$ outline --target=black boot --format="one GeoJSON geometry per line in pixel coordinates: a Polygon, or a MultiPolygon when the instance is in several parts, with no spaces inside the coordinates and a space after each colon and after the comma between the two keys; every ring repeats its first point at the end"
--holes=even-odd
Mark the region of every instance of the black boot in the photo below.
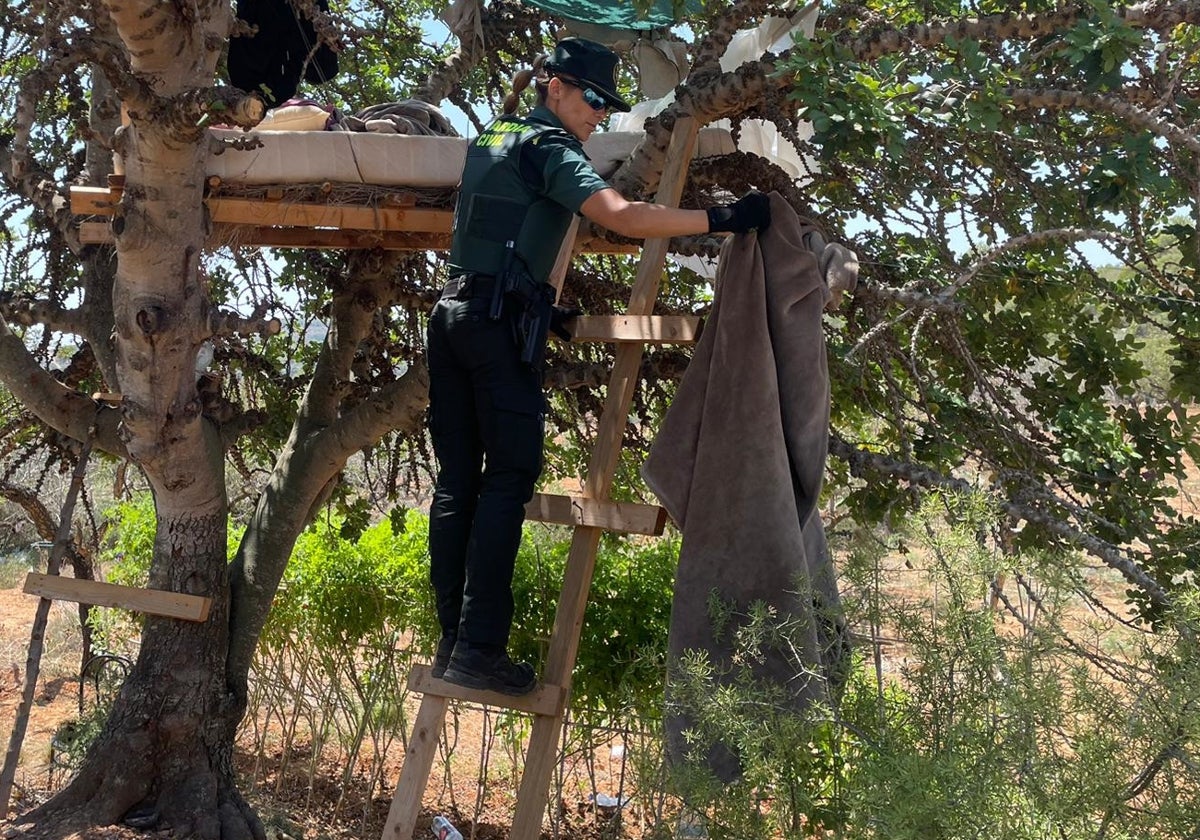
{"type": "Polygon", "coordinates": [[[431,675],[437,679],[442,679],[449,663],[456,641],[456,636],[443,636],[439,641],[432,664],[431,671],[431,675]]]}
{"type": "Polygon", "coordinates": [[[533,691],[537,684],[536,676],[531,664],[513,662],[503,648],[476,646],[461,642],[455,646],[443,678],[448,682],[470,688],[493,691],[512,696],[520,696],[533,691]]]}

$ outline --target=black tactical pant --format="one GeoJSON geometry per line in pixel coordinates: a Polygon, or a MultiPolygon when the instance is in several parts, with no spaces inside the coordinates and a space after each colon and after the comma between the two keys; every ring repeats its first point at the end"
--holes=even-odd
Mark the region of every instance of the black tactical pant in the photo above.
{"type": "Polygon", "coordinates": [[[436,596],[438,616],[444,635],[453,635],[474,645],[506,646],[513,615],[512,575],[524,518],[524,506],[532,496],[542,466],[544,403],[539,374],[519,360],[508,313],[498,321],[489,319],[490,294],[457,299],[443,297],[432,310],[427,336],[427,358],[430,375],[430,429],[439,471],[430,514],[429,533],[431,580],[436,596]]]}

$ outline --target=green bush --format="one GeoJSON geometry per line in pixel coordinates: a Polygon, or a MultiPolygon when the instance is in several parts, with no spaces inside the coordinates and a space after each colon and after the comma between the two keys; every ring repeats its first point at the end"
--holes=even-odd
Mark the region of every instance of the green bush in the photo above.
{"type": "MultiPolygon", "coordinates": [[[[355,542],[344,541],[336,524],[316,526],[300,537],[265,632],[282,636],[299,633],[319,646],[362,645],[388,628],[398,628],[417,657],[430,657],[440,634],[428,572],[428,519],[423,514],[409,511],[398,534],[387,521],[371,527],[355,542]]],[[[663,669],[678,541],[669,539],[635,542],[610,538],[601,541],[573,679],[573,708],[613,714],[633,709],[640,715],[657,717],[661,703],[663,669]]],[[[510,643],[512,655],[541,664],[547,653],[570,543],[570,531],[529,525],[514,570],[515,617],[510,643]]]]}
{"type": "MultiPolygon", "coordinates": [[[[599,546],[572,682],[572,710],[577,716],[634,714],[643,719],[660,717],[674,574],[678,560],[679,543],[677,538],[634,540],[605,535],[599,546]]],[[[513,585],[516,610],[510,647],[515,656],[536,662],[543,661],[548,648],[571,541],[570,530],[528,525],[517,561],[513,585]]]]}
{"type": "Polygon", "coordinates": [[[1005,555],[987,542],[989,512],[973,500],[932,500],[905,534],[862,533],[843,564],[852,627],[878,626],[904,646],[877,670],[869,657],[858,655],[849,685],[835,704],[800,714],[783,712],[770,689],[747,680],[717,689],[703,655],[688,660],[680,689],[695,722],[687,736],[699,756],[714,744],[734,745],[745,773],[734,785],[718,786],[700,763],[675,769],[672,787],[691,806],[708,814],[712,838],[833,836],[847,840],[962,840],[996,836],[1011,840],[1165,840],[1190,836],[1200,822],[1200,771],[1192,757],[1200,720],[1199,595],[1184,598],[1154,631],[1098,609],[1068,554],[1005,555]],[[925,579],[903,591],[889,593],[879,586],[879,563],[901,549],[925,579]],[[990,580],[1003,572],[1010,584],[996,609],[988,604],[990,580]],[[1102,634],[1112,651],[1098,647],[1102,634]]]}
{"type": "Polygon", "coordinates": [[[427,518],[412,513],[406,516],[398,533],[388,521],[371,526],[354,541],[345,540],[336,524],[321,523],[310,528],[299,538],[274,603],[266,632],[286,637],[293,633],[322,646],[362,645],[392,630],[411,635],[412,645],[425,653],[431,652],[438,637],[432,595],[428,582],[427,518]]]}

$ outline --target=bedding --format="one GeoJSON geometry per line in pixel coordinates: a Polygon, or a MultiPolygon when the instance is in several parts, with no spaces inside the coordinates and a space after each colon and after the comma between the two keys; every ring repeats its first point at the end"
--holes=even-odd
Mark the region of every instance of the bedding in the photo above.
{"type": "MultiPolygon", "coordinates": [[[[277,184],[347,183],[374,186],[403,186],[417,188],[457,188],[465,158],[467,139],[458,137],[397,134],[368,131],[244,131],[215,128],[209,130],[215,141],[208,162],[208,175],[218,177],[221,183],[254,185],[277,184]],[[230,147],[227,142],[237,140],[243,147],[250,138],[257,140],[257,148],[243,149],[230,147]]],[[[608,178],[631,153],[643,136],[641,132],[597,132],[583,146],[601,176],[608,178]]],[[[706,128],[699,132],[696,158],[732,153],[736,150],[728,129],[706,128]]]]}

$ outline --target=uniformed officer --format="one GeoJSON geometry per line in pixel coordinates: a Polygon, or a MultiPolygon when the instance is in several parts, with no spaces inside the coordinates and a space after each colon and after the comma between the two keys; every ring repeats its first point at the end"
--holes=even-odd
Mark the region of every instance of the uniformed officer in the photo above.
{"type": "Polygon", "coordinates": [[[569,225],[576,212],[626,237],[649,238],[762,228],[770,223],[767,196],[752,192],[733,204],[694,211],[626,200],[594,171],[581,147],[610,110],[630,111],[616,91],[617,55],[602,45],[582,39],[565,39],[516,80],[503,112],[469,146],[457,202],[449,265],[450,278],[429,319],[427,356],[430,378],[430,428],[439,470],[430,515],[431,576],[442,633],[432,675],[460,685],[520,696],[537,685],[532,666],[512,661],[506,652],[514,606],[511,584],[524,516],[542,467],[544,399],[540,366],[547,328],[569,337],[569,319],[579,312],[552,306],[553,292],[547,280],[569,225]],[[539,103],[527,117],[514,116],[520,93],[532,77],[539,103]]]}

